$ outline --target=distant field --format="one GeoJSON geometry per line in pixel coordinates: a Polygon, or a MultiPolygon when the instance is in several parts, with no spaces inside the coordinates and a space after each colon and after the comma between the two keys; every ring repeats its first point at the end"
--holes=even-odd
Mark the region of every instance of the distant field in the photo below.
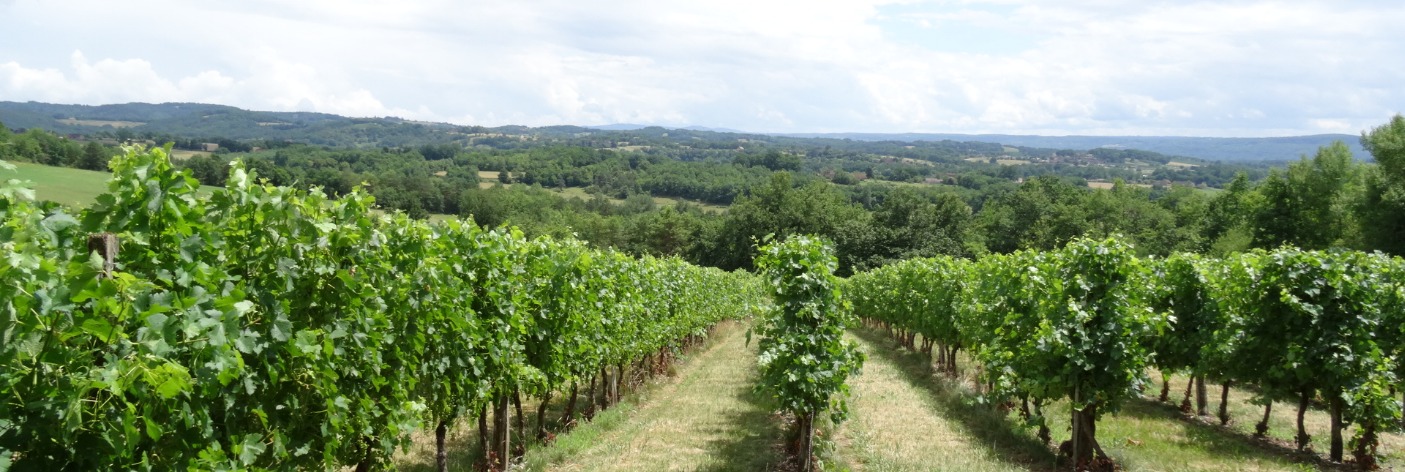
{"type": "MultiPolygon", "coordinates": [[[[706,212],[720,213],[726,210],[727,206],[707,203],[691,200],[666,197],[653,196],[654,204],[660,207],[677,205],[682,200],[696,205],[706,212]]],[[[564,198],[578,198],[584,200],[589,200],[594,197],[582,187],[569,187],[562,189],[552,189],[564,198]]],[[[500,172],[494,171],[479,171],[478,176],[480,180],[478,184],[479,188],[484,189],[491,188],[499,184],[498,177],[500,172]]],[[[625,200],[616,198],[608,198],[613,204],[622,204],[625,200]]],[[[506,187],[512,184],[505,184],[506,187]]]]}
{"type": "Polygon", "coordinates": [[[61,123],[67,125],[87,126],[96,127],[110,126],[116,128],[122,128],[139,126],[146,124],[142,122],[122,121],[90,120],[82,120],[71,118],[56,120],[61,123]]]}
{"type": "Polygon", "coordinates": [[[1175,161],[1170,161],[1165,165],[1169,167],[1180,168],[1194,168],[1199,167],[1199,165],[1193,164],[1184,163],[1175,161]]]}
{"type": "Polygon", "coordinates": [[[173,149],[171,152],[171,158],[176,161],[180,161],[188,159],[192,157],[201,156],[209,156],[214,154],[212,152],[188,150],[181,150],[173,149]]]}
{"type": "Polygon", "coordinates": [[[107,182],[111,174],[103,172],[57,167],[28,163],[14,163],[18,169],[18,173],[0,171],[0,179],[16,179],[30,181],[36,192],[36,197],[41,200],[47,200],[75,207],[85,207],[95,200],[97,196],[105,192],[107,188],[107,182]]]}
{"type": "MultiPolygon", "coordinates": [[[[1105,190],[1114,188],[1114,183],[1105,181],[1088,181],[1088,187],[1096,189],[1103,189],[1105,190]]],[[[1153,187],[1149,184],[1139,183],[1131,183],[1130,185],[1135,187],[1148,188],[1153,187]]]]}
{"type": "MultiPolygon", "coordinates": [[[[1022,159],[997,159],[996,162],[1001,165],[1019,165],[1030,164],[1030,161],[1022,159]]],[[[989,158],[985,157],[975,157],[971,158],[965,158],[964,161],[978,163],[984,163],[989,162],[989,158]]]]}
{"type": "MultiPolygon", "coordinates": [[[[14,179],[31,182],[38,199],[51,201],[77,208],[87,207],[100,195],[107,191],[107,183],[112,174],[103,172],[16,162],[17,173],[0,171],[0,178],[5,180],[14,179]]],[[[218,187],[202,186],[201,193],[213,192],[218,187]]]]}

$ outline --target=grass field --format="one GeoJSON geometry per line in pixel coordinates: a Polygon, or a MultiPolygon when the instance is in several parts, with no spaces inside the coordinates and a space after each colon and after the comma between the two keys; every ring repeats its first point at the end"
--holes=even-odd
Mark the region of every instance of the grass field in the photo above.
{"type": "Polygon", "coordinates": [[[74,207],[85,207],[107,190],[107,183],[111,173],[25,163],[13,163],[17,166],[18,173],[0,172],[0,179],[16,179],[30,181],[38,199],[52,201],[74,207]]]}
{"type": "MultiPolygon", "coordinates": [[[[29,163],[14,162],[18,173],[0,171],[0,180],[16,179],[30,182],[36,193],[36,199],[52,201],[76,208],[83,208],[88,206],[100,195],[106,192],[111,173],[29,163]]],[[[218,187],[202,186],[200,192],[213,192],[218,187]]]]}

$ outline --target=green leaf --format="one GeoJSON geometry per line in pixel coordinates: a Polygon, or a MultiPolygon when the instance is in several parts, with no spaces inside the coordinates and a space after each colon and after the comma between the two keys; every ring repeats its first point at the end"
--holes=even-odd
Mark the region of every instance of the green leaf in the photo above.
{"type": "Polygon", "coordinates": [[[238,447],[238,456],[241,464],[245,466],[253,465],[257,461],[258,457],[264,453],[267,446],[262,440],[261,436],[257,434],[246,434],[238,447]]]}

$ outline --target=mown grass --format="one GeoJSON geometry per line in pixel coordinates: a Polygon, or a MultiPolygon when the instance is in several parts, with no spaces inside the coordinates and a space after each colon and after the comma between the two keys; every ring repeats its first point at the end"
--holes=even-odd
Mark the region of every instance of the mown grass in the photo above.
{"type": "MultiPolygon", "coordinates": [[[[1263,418],[1264,406],[1255,403],[1256,391],[1231,386],[1228,411],[1232,422],[1222,428],[1217,417],[1222,385],[1211,381],[1206,382],[1208,401],[1207,412],[1210,416],[1200,417],[1180,413],[1178,406],[1183,398],[1189,377],[1179,374],[1171,376],[1171,393],[1169,401],[1163,404],[1158,401],[1161,384],[1160,373],[1152,371],[1155,388],[1145,392],[1143,402],[1150,408],[1156,408],[1162,413],[1181,417],[1191,422],[1226,430],[1240,437],[1252,437],[1257,423],[1263,418]]],[[[1304,461],[1323,464],[1330,445],[1330,415],[1318,405],[1305,413],[1304,425],[1311,438],[1307,454],[1301,455],[1296,452],[1296,401],[1276,401],[1271,411],[1267,436],[1260,446],[1281,453],[1295,456],[1304,461]]],[[[1382,468],[1405,469],[1405,436],[1396,428],[1379,433],[1379,451],[1382,468]]],[[[1354,432],[1349,426],[1343,432],[1344,442],[1349,442],[1354,432]]],[[[1351,451],[1348,443],[1344,456],[1351,458],[1351,451]]],[[[1192,403],[1196,399],[1192,393],[1192,403]]]]}
{"type": "Polygon", "coordinates": [[[868,357],[862,374],[850,380],[853,396],[850,401],[852,419],[837,428],[834,457],[840,470],[907,471],[946,470],[981,471],[1040,469],[1053,464],[1053,454],[1033,437],[1012,426],[1002,413],[973,404],[973,398],[963,386],[942,378],[930,376],[925,357],[895,351],[892,345],[875,333],[859,330],[854,337],[868,357]]]}
{"type": "Polygon", "coordinates": [[[0,171],[0,180],[16,179],[30,181],[35,190],[37,199],[51,201],[72,207],[81,208],[90,205],[98,196],[106,191],[110,173],[29,163],[15,162],[17,172],[0,171]]]}
{"type": "MultiPolygon", "coordinates": [[[[964,375],[954,380],[932,373],[927,356],[900,349],[881,331],[868,328],[854,329],[855,338],[872,347],[865,376],[876,372],[887,364],[903,374],[884,385],[869,388],[889,392],[915,391],[923,406],[947,419],[950,427],[971,437],[971,444],[947,440],[943,429],[884,434],[908,434],[900,441],[917,441],[928,449],[871,447],[867,453],[860,447],[850,460],[853,470],[995,470],[999,469],[1056,470],[1067,467],[1055,454],[1057,444],[1069,438],[1069,405],[1065,400],[1045,406],[1054,444],[1042,444],[1018,415],[1018,408],[1007,411],[977,403],[972,362],[963,356],[959,362],[964,375]],[[989,462],[957,462],[981,456],[999,458],[999,466],[989,462]],[[924,468],[900,466],[927,461],[937,457],[924,468]],[[940,448],[967,449],[963,452],[935,452],[940,448]]],[[[1319,454],[1297,454],[1292,448],[1294,407],[1280,402],[1274,408],[1269,439],[1254,438],[1251,431],[1264,410],[1250,402],[1250,392],[1231,390],[1230,411],[1234,420],[1229,427],[1218,426],[1218,421],[1182,414],[1176,407],[1184,388],[1184,377],[1175,377],[1171,403],[1155,401],[1160,392],[1159,382],[1141,398],[1128,401],[1119,412],[1104,414],[1098,423],[1097,435],[1104,450],[1125,470],[1250,470],[1254,471],[1339,469],[1347,466],[1327,463],[1319,454]]],[[[1307,424],[1317,451],[1325,452],[1328,431],[1325,412],[1309,411],[1307,424]]],[[[1383,468],[1401,468],[1399,434],[1385,433],[1382,438],[1383,468]]],[[[1218,410],[1219,387],[1211,386],[1211,416],[1218,410]]],[[[902,393],[891,393],[890,408],[905,408],[902,393]]],[[[907,410],[899,419],[915,423],[924,417],[907,410]]],[[[865,427],[864,413],[857,413],[853,427],[865,427]]],[[[864,434],[874,434],[859,430],[855,442],[861,446],[864,434]]]]}
{"type": "MultiPolygon", "coordinates": [[[[743,347],[744,324],[732,322],[719,325],[706,342],[679,358],[672,373],[643,382],[626,391],[619,403],[557,436],[546,445],[531,438],[524,456],[514,470],[683,470],[748,471],[765,470],[778,460],[771,443],[780,436],[775,423],[750,390],[751,379],[744,369],[755,369],[754,350],[743,347]]],[[[471,470],[482,458],[475,418],[463,418],[450,428],[446,439],[449,470],[471,470]]],[[[393,462],[398,471],[435,471],[435,432],[428,430],[413,433],[411,448],[397,454],[393,462]]],[[[549,403],[547,429],[559,432],[563,429],[559,421],[566,404],[566,397],[558,394],[549,403]]],[[[529,430],[535,430],[537,400],[524,398],[524,419],[529,430]]],[[[586,386],[581,386],[578,415],[586,403],[586,386]]]]}
{"type": "Polygon", "coordinates": [[[596,470],[627,471],[688,470],[719,471],[756,471],[776,468],[781,460],[777,442],[782,436],[780,421],[764,406],[764,399],[751,389],[756,380],[755,345],[745,346],[744,325],[731,324],[720,329],[706,347],[691,357],[679,368],[675,379],[646,389],[633,399],[566,434],[559,436],[553,445],[530,451],[525,458],[523,470],[591,471],[596,470]]]}

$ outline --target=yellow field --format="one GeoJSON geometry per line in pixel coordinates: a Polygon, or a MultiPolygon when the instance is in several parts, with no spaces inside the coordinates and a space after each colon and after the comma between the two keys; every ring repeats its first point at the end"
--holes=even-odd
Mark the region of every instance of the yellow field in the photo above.
{"type": "Polygon", "coordinates": [[[146,123],[141,122],[121,121],[89,120],[80,120],[72,118],[62,119],[57,121],[63,124],[72,125],[97,127],[110,126],[116,128],[122,128],[139,126],[146,123]]]}
{"type": "MultiPolygon", "coordinates": [[[[1096,189],[1108,190],[1114,188],[1114,183],[1105,181],[1088,181],[1088,187],[1096,189]]],[[[1151,184],[1137,183],[1131,183],[1130,185],[1134,187],[1147,188],[1151,188],[1151,184]]]]}
{"type": "Polygon", "coordinates": [[[171,152],[171,158],[176,161],[181,161],[198,156],[209,156],[214,154],[212,152],[188,150],[181,150],[173,149],[171,152]]]}
{"type": "MultiPolygon", "coordinates": [[[[1019,165],[1030,164],[1030,161],[1022,159],[997,159],[996,162],[1001,165],[1019,165]]],[[[971,158],[965,158],[964,161],[976,163],[984,163],[989,162],[989,158],[983,157],[975,157],[971,158]]]]}

